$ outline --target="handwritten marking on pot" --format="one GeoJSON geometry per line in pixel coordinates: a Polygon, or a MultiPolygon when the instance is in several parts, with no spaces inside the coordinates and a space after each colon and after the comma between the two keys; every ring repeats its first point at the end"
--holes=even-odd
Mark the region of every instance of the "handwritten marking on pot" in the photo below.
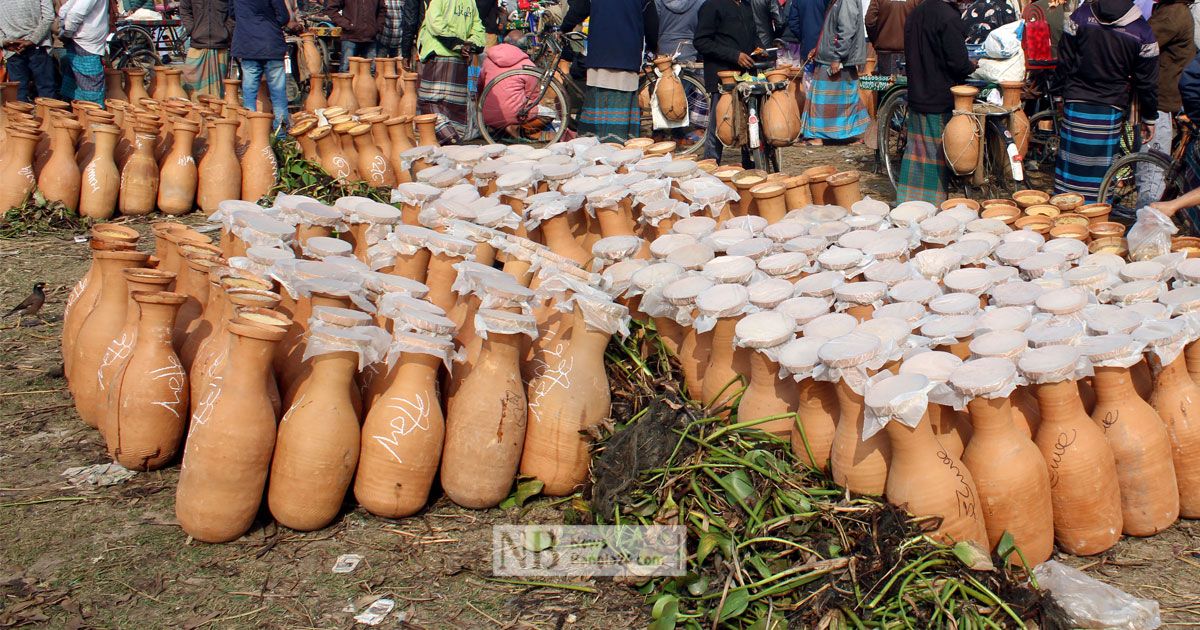
{"type": "Polygon", "coordinates": [[[106,390],[105,377],[105,371],[119,361],[124,359],[132,352],[133,344],[133,340],[129,338],[128,334],[124,333],[119,337],[114,339],[106,349],[100,365],[97,370],[98,388],[101,391],[106,390]]]}
{"type": "Polygon", "coordinates": [[[1056,487],[1060,479],[1058,469],[1061,464],[1064,455],[1066,451],[1077,440],[1077,431],[1073,430],[1068,441],[1066,432],[1060,433],[1054,445],[1054,452],[1050,462],[1049,470],[1051,479],[1051,488],[1056,487]]]}
{"type": "Polygon", "coordinates": [[[399,445],[399,439],[408,435],[417,430],[427,431],[431,408],[427,397],[418,393],[413,400],[401,398],[390,398],[387,402],[385,409],[391,409],[397,412],[388,423],[392,430],[389,436],[376,435],[372,437],[392,455],[398,463],[405,463],[394,448],[399,445]]]}
{"type": "Polygon", "coordinates": [[[181,394],[185,388],[185,379],[186,373],[182,365],[174,355],[169,355],[169,365],[150,372],[152,380],[166,380],[174,400],[155,401],[153,404],[160,406],[172,412],[178,418],[182,417],[179,410],[182,402],[181,394]]]}
{"type": "Polygon", "coordinates": [[[547,359],[539,357],[534,360],[534,375],[532,381],[532,395],[528,404],[528,409],[534,421],[541,422],[541,400],[557,386],[567,390],[572,386],[570,377],[573,367],[573,357],[562,358],[566,351],[566,345],[560,342],[551,349],[547,349],[544,353],[543,357],[552,357],[558,359],[553,368],[547,359]]]}

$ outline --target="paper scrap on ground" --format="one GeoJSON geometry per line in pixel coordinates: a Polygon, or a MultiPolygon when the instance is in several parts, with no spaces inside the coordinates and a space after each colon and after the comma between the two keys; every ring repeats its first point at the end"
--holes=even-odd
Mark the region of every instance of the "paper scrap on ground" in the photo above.
{"type": "Polygon", "coordinates": [[[337,559],[333,567],[332,572],[336,574],[344,574],[353,572],[363,559],[363,556],[356,554],[342,554],[337,559]]]}
{"type": "Polygon", "coordinates": [[[88,466],[73,467],[63,471],[62,475],[67,478],[68,483],[74,486],[83,486],[87,485],[103,487],[120,484],[135,476],[136,472],[115,463],[105,463],[88,466]]]}
{"type": "Polygon", "coordinates": [[[387,598],[382,598],[372,603],[368,608],[354,617],[357,622],[372,626],[382,623],[387,616],[391,613],[395,606],[394,600],[387,598]]]}

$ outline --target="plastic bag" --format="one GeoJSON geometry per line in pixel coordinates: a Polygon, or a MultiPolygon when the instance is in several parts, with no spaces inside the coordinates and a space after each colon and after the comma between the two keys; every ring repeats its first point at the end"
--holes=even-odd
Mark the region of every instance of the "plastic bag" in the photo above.
{"type": "Polygon", "coordinates": [[[1047,590],[1067,615],[1070,625],[1080,628],[1112,628],[1130,630],[1152,630],[1162,625],[1158,601],[1138,598],[1093,578],[1078,570],[1053,560],[1047,560],[1033,569],[1040,588],[1047,590]]]}
{"type": "Polygon", "coordinates": [[[1126,235],[1130,260],[1148,260],[1164,254],[1170,253],[1171,243],[1171,236],[1177,232],[1177,228],[1171,219],[1152,207],[1145,207],[1137,211],[1135,222],[1126,235]]]}

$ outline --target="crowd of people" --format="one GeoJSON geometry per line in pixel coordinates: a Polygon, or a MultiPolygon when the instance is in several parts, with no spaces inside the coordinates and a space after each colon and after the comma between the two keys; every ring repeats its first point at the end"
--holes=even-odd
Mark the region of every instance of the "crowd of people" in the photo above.
{"type": "MultiPolygon", "coordinates": [[[[719,71],[751,69],[762,58],[806,68],[802,139],[810,144],[859,142],[871,123],[857,80],[872,61],[878,74],[908,74],[908,143],[897,190],[900,201],[944,199],[948,173],[940,138],[954,107],[949,88],[980,74],[980,59],[992,34],[1020,20],[1023,29],[1021,77],[1027,67],[1055,68],[1054,90],[1063,99],[1061,139],[1054,179],[1056,192],[1077,192],[1092,201],[1117,150],[1123,125],[1136,111],[1148,149],[1170,150],[1173,117],[1190,108],[1179,84],[1197,80],[1200,71],[1184,73],[1195,57],[1200,10],[1182,0],[972,0],[966,3],[948,0],[562,0],[556,13],[565,32],[588,25],[587,50],[579,76],[586,89],[577,132],[619,142],[640,133],[639,74],[649,53],[702,64],[708,100],[689,103],[695,114],[713,126],[719,71]]],[[[419,101],[423,112],[439,114],[438,136],[445,144],[466,140],[470,132],[470,67],[481,62],[486,76],[529,64],[519,31],[503,36],[506,16],[515,9],[528,7],[529,0],[328,0],[325,13],[340,30],[341,71],[352,57],[396,57],[420,74],[419,101]]],[[[43,96],[103,102],[106,43],[119,14],[154,5],[152,0],[4,0],[0,5],[0,37],[9,78],[19,83],[22,100],[43,96]]],[[[261,84],[269,90],[278,128],[286,126],[285,35],[302,30],[294,0],[174,0],[191,41],[185,62],[185,87],[193,94],[218,94],[233,58],[241,65],[244,105],[253,110],[261,84]]],[[[510,104],[523,88],[496,91],[496,102],[483,104],[487,118],[501,127],[516,124],[510,104]]],[[[723,151],[715,133],[709,133],[704,157],[721,159],[723,151]]]]}

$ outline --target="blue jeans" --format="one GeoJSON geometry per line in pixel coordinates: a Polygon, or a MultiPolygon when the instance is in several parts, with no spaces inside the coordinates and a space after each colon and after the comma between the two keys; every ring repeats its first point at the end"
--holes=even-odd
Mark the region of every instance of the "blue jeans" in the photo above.
{"type": "Polygon", "coordinates": [[[242,77],[242,94],[243,106],[250,111],[257,111],[256,101],[260,84],[265,74],[274,116],[273,127],[279,135],[285,134],[288,123],[288,100],[286,90],[286,77],[283,60],[279,59],[267,60],[241,59],[242,77]]]}
{"type": "Polygon", "coordinates": [[[352,42],[344,40],[341,43],[341,49],[340,72],[347,72],[349,68],[349,57],[353,56],[367,58],[376,58],[376,42],[372,41],[368,42],[352,42]]]}
{"type": "Polygon", "coordinates": [[[35,46],[27,49],[21,53],[10,56],[6,62],[11,80],[19,82],[18,95],[19,100],[26,102],[32,102],[35,97],[59,98],[56,74],[55,63],[47,52],[45,48],[35,46]]]}

